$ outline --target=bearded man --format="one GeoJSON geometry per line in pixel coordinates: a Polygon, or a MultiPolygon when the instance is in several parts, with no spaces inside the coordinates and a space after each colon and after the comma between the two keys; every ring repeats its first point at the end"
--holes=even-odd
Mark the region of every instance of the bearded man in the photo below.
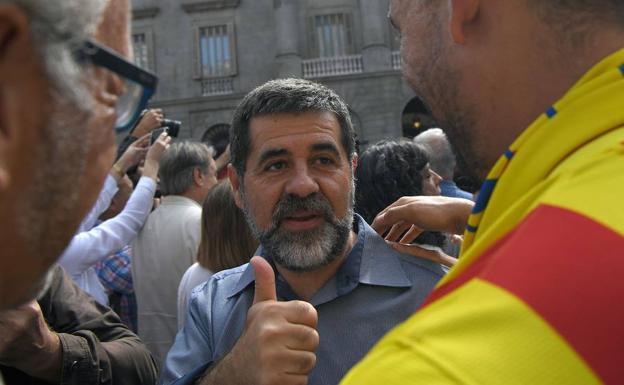
{"type": "Polygon", "coordinates": [[[155,89],[156,78],[135,66],[126,59],[130,55],[129,22],[129,0],[0,0],[0,320],[0,367],[8,384],[142,384],[156,381],[156,368],[151,357],[136,335],[127,330],[111,310],[100,306],[73,284],[60,267],[50,269],[95,201],[113,162],[115,153],[114,132],[130,127],[155,89]]]}
{"type": "MultiPolygon", "coordinates": [[[[620,0],[456,0],[450,1],[390,0],[390,18],[401,34],[405,78],[425,100],[453,143],[464,166],[485,181],[471,216],[469,201],[404,197],[387,209],[372,223],[379,232],[412,224],[420,229],[449,231],[466,228],[462,252],[454,269],[446,276],[420,311],[385,337],[349,375],[342,384],[621,384],[624,380],[624,308],[620,305],[624,292],[624,78],[624,2],[620,0]]],[[[404,250],[420,251],[406,244],[404,250]]]]}
{"type": "Polygon", "coordinates": [[[161,383],[240,384],[335,384],[381,335],[415,309],[444,273],[442,266],[426,260],[404,256],[393,250],[353,211],[354,185],[353,172],[357,162],[353,129],[346,105],[334,92],[323,86],[303,80],[287,79],[268,82],[248,94],[235,111],[231,131],[231,162],[229,173],[238,206],[242,208],[251,228],[261,245],[250,264],[218,273],[208,282],[195,290],[190,300],[187,320],[167,358],[161,383]]]}

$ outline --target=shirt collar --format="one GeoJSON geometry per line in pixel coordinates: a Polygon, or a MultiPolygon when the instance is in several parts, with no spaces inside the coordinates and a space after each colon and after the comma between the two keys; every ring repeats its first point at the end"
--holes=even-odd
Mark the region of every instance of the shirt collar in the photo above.
{"type": "Polygon", "coordinates": [[[174,205],[195,206],[201,208],[201,205],[196,201],[190,198],[180,195],[168,195],[162,197],[161,201],[161,205],[165,205],[166,206],[170,205],[174,205]]]}
{"type": "MultiPolygon", "coordinates": [[[[390,248],[382,238],[366,223],[362,217],[356,214],[354,226],[357,230],[357,241],[334,277],[319,290],[312,299],[312,303],[324,303],[338,296],[345,295],[354,289],[359,284],[393,287],[410,287],[414,284],[407,276],[403,268],[399,253],[390,248]]],[[[254,282],[254,274],[252,266],[247,264],[238,282],[227,296],[229,298],[239,294],[254,282]]],[[[286,282],[278,276],[276,281],[278,297],[288,300],[297,298],[286,282]]],[[[260,255],[272,263],[270,259],[263,255],[263,250],[260,246],[254,255],[260,255]]]]}

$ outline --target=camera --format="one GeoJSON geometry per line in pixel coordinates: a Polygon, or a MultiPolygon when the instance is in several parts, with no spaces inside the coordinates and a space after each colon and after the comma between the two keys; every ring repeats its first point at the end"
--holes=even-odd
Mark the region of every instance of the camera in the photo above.
{"type": "Polygon", "coordinates": [[[161,127],[152,131],[151,136],[150,143],[152,144],[156,141],[163,131],[167,133],[170,137],[176,138],[178,136],[181,125],[181,122],[179,121],[167,119],[163,119],[161,123],[161,127]]]}

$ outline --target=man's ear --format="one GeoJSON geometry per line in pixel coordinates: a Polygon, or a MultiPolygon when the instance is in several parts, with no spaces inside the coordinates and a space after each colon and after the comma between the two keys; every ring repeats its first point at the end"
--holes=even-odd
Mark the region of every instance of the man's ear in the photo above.
{"type": "Polygon", "coordinates": [[[351,165],[354,173],[357,168],[359,158],[357,153],[354,153],[352,156],[351,161],[351,165]]]}
{"type": "Polygon", "coordinates": [[[241,209],[244,207],[240,190],[240,182],[239,177],[235,169],[232,164],[227,164],[227,170],[228,178],[232,186],[236,205],[241,209]]]}
{"type": "Polygon", "coordinates": [[[20,141],[16,136],[25,129],[20,127],[25,120],[15,103],[25,103],[25,100],[15,101],[15,88],[20,76],[24,76],[24,71],[31,67],[24,61],[29,60],[33,61],[34,46],[31,41],[28,21],[23,11],[18,7],[12,4],[0,4],[0,192],[6,189],[10,182],[10,172],[11,164],[16,160],[12,158],[20,141]]]}
{"type": "Polygon", "coordinates": [[[469,35],[470,28],[477,19],[478,19],[480,7],[480,0],[450,0],[450,18],[449,25],[452,38],[455,43],[465,45],[469,35]]]}
{"type": "Polygon", "coordinates": [[[205,176],[201,169],[197,167],[193,169],[193,179],[196,186],[200,187],[204,185],[205,181],[205,176]]]}

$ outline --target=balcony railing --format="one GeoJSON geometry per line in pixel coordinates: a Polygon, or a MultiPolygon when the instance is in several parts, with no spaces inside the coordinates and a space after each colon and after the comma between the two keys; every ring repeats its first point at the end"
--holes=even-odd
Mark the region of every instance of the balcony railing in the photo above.
{"type": "Polygon", "coordinates": [[[363,73],[363,68],[362,55],[351,55],[347,56],[328,57],[305,60],[302,63],[302,70],[304,78],[315,78],[329,76],[345,75],[363,73]]]}
{"type": "Polygon", "coordinates": [[[392,54],[391,58],[392,60],[392,68],[395,70],[401,70],[402,66],[402,62],[401,55],[400,51],[393,51],[392,54]]]}
{"type": "Polygon", "coordinates": [[[206,96],[223,95],[230,94],[234,93],[233,80],[230,76],[226,78],[202,79],[201,82],[201,86],[202,96],[206,96]]]}

